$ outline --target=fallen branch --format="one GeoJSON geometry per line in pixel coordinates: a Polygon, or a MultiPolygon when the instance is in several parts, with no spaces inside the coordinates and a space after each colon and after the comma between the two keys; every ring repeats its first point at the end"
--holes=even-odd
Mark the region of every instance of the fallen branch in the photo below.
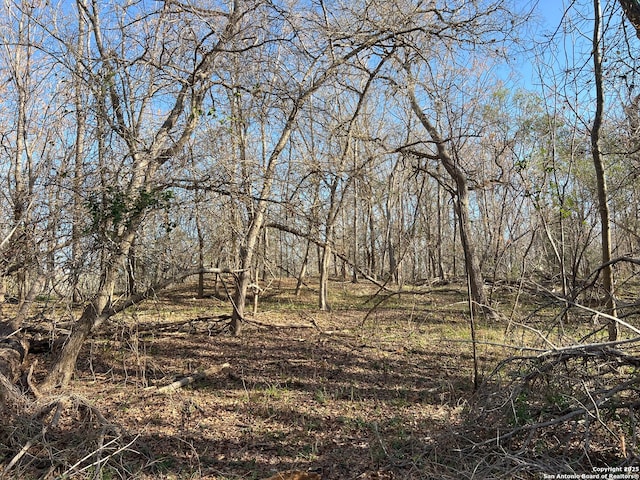
{"type": "Polygon", "coordinates": [[[575,344],[564,347],[557,347],[551,350],[547,350],[540,354],[539,357],[547,357],[556,355],[565,352],[578,352],[579,355],[596,349],[600,350],[607,349],[611,352],[613,352],[617,355],[622,355],[621,353],[611,349],[611,347],[640,342],[640,336],[628,339],[607,342],[589,343],[575,344]]]}
{"type": "Polygon", "coordinates": [[[35,366],[36,365],[38,360],[36,359],[30,366],[26,376],[26,382],[29,388],[32,392],[36,400],[42,399],[42,395],[39,391],[39,390],[35,384],[32,380],[33,371],[35,366]]]}
{"type": "Polygon", "coordinates": [[[264,323],[256,320],[244,318],[245,322],[256,325],[262,327],[272,329],[290,329],[288,328],[295,329],[309,329],[318,328],[317,325],[311,324],[307,325],[303,324],[294,324],[280,325],[264,323]]]}
{"type": "Polygon", "coordinates": [[[102,316],[106,319],[114,315],[123,311],[127,308],[151,297],[159,291],[163,290],[175,284],[183,281],[188,277],[203,273],[217,274],[228,273],[235,275],[244,270],[238,270],[214,268],[199,268],[186,270],[172,277],[164,279],[149,287],[143,292],[130,296],[118,303],[105,310],[102,316]]]}
{"type": "MultiPolygon", "coordinates": [[[[543,287],[539,286],[545,294],[556,300],[598,316],[603,318],[611,322],[616,322],[620,325],[630,330],[636,334],[640,335],[640,329],[617,317],[604,313],[584,305],[563,297],[557,295],[553,292],[543,287]]],[[[621,259],[630,260],[626,257],[621,257],[621,259]]],[[[636,263],[635,261],[631,263],[636,263]]]]}
{"type": "Polygon", "coordinates": [[[312,472],[304,472],[298,470],[294,471],[288,471],[280,472],[264,480],[319,480],[322,478],[319,474],[312,472]]]}
{"type": "Polygon", "coordinates": [[[231,367],[229,363],[224,363],[224,364],[212,367],[202,372],[198,372],[192,375],[185,377],[170,384],[159,388],[155,387],[150,387],[150,390],[153,390],[153,394],[161,395],[163,394],[172,393],[185,386],[201,380],[229,369],[231,367]]]}
{"type": "Polygon", "coordinates": [[[28,451],[34,444],[38,438],[43,437],[46,433],[46,426],[35,438],[28,440],[18,453],[14,456],[4,469],[0,475],[0,479],[8,478],[8,475],[11,470],[20,460],[28,451]]]}
{"type": "Polygon", "coordinates": [[[470,448],[475,449],[481,446],[493,444],[499,445],[503,441],[511,438],[522,432],[532,431],[565,423],[577,416],[586,415],[596,419],[601,423],[606,426],[597,413],[600,407],[610,402],[613,396],[622,391],[629,389],[639,383],[640,379],[636,378],[632,378],[631,380],[623,383],[603,392],[598,392],[599,395],[597,399],[593,397],[591,393],[587,392],[589,398],[593,405],[593,411],[589,408],[583,405],[568,412],[563,415],[547,420],[521,426],[503,434],[499,434],[487,440],[475,444],[470,448]]]}
{"type": "Polygon", "coordinates": [[[197,322],[220,322],[225,320],[229,320],[231,316],[227,314],[222,314],[215,316],[207,316],[169,322],[163,322],[151,324],[145,324],[144,326],[138,325],[136,328],[137,333],[154,332],[164,331],[177,329],[186,325],[190,325],[197,322]]]}

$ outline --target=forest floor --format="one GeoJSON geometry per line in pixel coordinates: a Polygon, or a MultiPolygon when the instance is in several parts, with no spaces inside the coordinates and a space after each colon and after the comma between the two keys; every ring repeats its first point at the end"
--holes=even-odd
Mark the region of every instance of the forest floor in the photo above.
{"type": "MultiPolygon", "coordinates": [[[[475,461],[465,457],[465,412],[474,397],[474,364],[481,382],[504,358],[524,353],[515,346],[537,343],[530,329],[514,329],[505,334],[506,324],[479,321],[475,331],[477,351],[475,364],[465,287],[453,284],[389,297],[376,308],[371,308],[382,299],[372,285],[332,282],[332,312],[318,312],[314,292],[308,288],[298,297],[293,295],[294,283],[288,279],[275,281],[261,298],[256,315],[249,316],[241,337],[229,336],[217,315],[228,313],[228,301],[214,296],[197,299],[194,285],[182,285],[117,317],[85,346],[70,390],[75,398],[76,426],[68,425],[67,436],[86,436],[70,442],[67,450],[59,446],[63,433],[50,433],[50,456],[70,458],[53,470],[34,462],[25,468],[25,478],[68,478],[263,479],[283,470],[317,471],[324,480],[378,479],[472,478],[475,461]],[[161,394],[157,389],[196,373],[202,378],[189,385],[161,394]],[[84,441],[87,458],[73,457],[84,441]],[[93,406],[88,414],[81,409],[85,402],[93,406]]],[[[50,359],[41,358],[34,378],[43,377],[50,359]]]]}

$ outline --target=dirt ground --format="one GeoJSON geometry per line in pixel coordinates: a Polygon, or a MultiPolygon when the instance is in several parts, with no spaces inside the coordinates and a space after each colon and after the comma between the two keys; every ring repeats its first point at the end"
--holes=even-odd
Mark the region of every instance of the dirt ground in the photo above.
{"type": "MultiPolygon", "coordinates": [[[[195,285],[181,285],[116,317],[90,340],[82,352],[70,389],[58,398],[49,396],[2,433],[6,440],[0,440],[0,470],[24,450],[8,478],[177,479],[264,479],[284,470],[317,471],[323,480],[376,479],[478,478],[473,461],[489,472],[495,464],[492,451],[472,459],[466,457],[473,443],[466,438],[476,429],[488,438],[496,431],[493,425],[469,425],[469,407],[474,401],[474,355],[465,287],[456,284],[382,298],[369,283],[332,282],[331,312],[318,311],[313,287],[296,297],[292,280],[279,280],[267,288],[255,315],[248,315],[243,334],[234,338],[226,330],[229,302],[223,295],[195,298],[195,285]],[[196,376],[194,383],[164,392],[159,389],[190,376],[196,376]]],[[[514,346],[530,343],[531,327],[506,335],[504,323],[476,322],[476,362],[480,381],[503,359],[519,352],[514,346]]],[[[553,435],[541,434],[537,446],[545,445],[544,457],[534,450],[502,467],[502,478],[539,478],[534,474],[554,461],[553,435]],[[537,463],[525,468],[529,473],[511,477],[508,470],[532,459],[537,463]]],[[[36,384],[45,375],[52,358],[40,353],[34,377],[36,384]]],[[[514,412],[516,420],[534,418],[525,410],[514,412]]],[[[615,459],[617,446],[612,449],[606,460],[615,459]]]]}
{"type": "MultiPolygon", "coordinates": [[[[228,301],[214,296],[197,300],[194,285],[184,285],[121,315],[94,337],[84,349],[71,388],[75,400],[66,403],[69,410],[75,408],[75,422],[62,423],[50,436],[50,453],[59,467],[38,469],[37,452],[32,452],[35,461],[25,470],[30,477],[53,478],[262,479],[284,470],[318,471],[324,480],[439,478],[439,472],[452,472],[463,459],[456,451],[456,436],[461,414],[473,394],[474,366],[465,291],[456,285],[423,294],[395,295],[372,311],[374,287],[339,282],[332,285],[333,311],[320,313],[314,306],[316,296],[311,288],[298,297],[293,296],[293,282],[283,280],[269,289],[240,337],[229,336],[217,315],[228,312],[228,301]],[[58,448],[66,427],[78,450],[82,440],[93,441],[85,458],[74,457],[73,446],[58,448]],[[202,378],[189,385],[161,394],[157,389],[199,372],[202,378]],[[215,369],[228,362],[229,368],[215,369]]],[[[489,344],[503,327],[477,326],[479,371],[486,374],[507,351],[489,344]]],[[[35,379],[45,374],[48,358],[42,357],[35,379]]]]}

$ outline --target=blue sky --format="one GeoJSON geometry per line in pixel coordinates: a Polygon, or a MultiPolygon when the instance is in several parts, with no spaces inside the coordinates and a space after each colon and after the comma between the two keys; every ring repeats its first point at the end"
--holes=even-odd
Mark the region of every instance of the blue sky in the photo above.
{"type": "Polygon", "coordinates": [[[564,10],[563,2],[556,0],[539,0],[538,5],[538,10],[545,18],[550,28],[556,27],[561,19],[562,14],[564,10]]]}
{"type": "MultiPolygon", "coordinates": [[[[565,2],[561,0],[521,0],[525,6],[530,8],[533,3],[536,3],[535,15],[542,24],[535,26],[535,33],[539,35],[546,33],[553,33],[558,27],[564,13],[565,7],[565,2]]],[[[519,77],[516,81],[517,84],[527,89],[534,90],[539,90],[540,79],[532,62],[532,54],[527,58],[523,58],[518,67],[519,77]]],[[[539,36],[537,40],[543,40],[539,36]]]]}

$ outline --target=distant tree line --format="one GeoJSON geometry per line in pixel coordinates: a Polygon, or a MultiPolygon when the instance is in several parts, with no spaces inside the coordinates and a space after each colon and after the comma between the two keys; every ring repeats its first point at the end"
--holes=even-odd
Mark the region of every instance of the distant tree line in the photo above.
{"type": "Polygon", "coordinates": [[[561,32],[547,38],[536,60],[538,91],[515,88],[508,75],[523,55],[535,55],[532,12],[516,10],[515,2],[496,0],[411,2],[407,0],[339,2],[320,0],[283,2],[271,0],[120,2],[77,0],[61,9],[47,2],[14,0],[2,4],[0,50],[0,174],[4,187],[0,202],[0,295],[18,302],[17,312],[0,316],[3,336],[18,335],[38,299],[46,299],[52,311],[65,304],[83,309],[43,388],[65,385],[71,377],[80,350],[93,331],[110,317],[173,282],[199,274],[199,296],[204,294],[203,276],[231,272],[235,282],[229,306],[232,332],[240,334],[252,288],[276,276],[297,277],[299,289],[311,275],[319,284],[318,309],[330,309],[330,279],[373,282],[389,288],[468,278],[472,299],[479,312],[492,313],[494,284],[532,280],[559,286],[567,298],[591,282],[611,298],[636,278],[635,262],[612,263],[617,284],[601,284],[603,226],[611,229],[610,258],[637,257],[640,248],[639,115],[635,88],[637,65],[628,45],[638,40],[626,34],[620,6],[635,26],[635,2],[610,2],[604,10],[602,40],[573,42],[570,53],[554,57],[557,46],[594,28],[577,13],[593,17],[593,4],[576,2],[561,32]],[[593,124],[598,81],[602,88],[597,150],[607,175],[609,218],[603,225],[594,165],[593,124]],[[585,61],[596,51],[603,57],[599,78],[585,61]]]}

